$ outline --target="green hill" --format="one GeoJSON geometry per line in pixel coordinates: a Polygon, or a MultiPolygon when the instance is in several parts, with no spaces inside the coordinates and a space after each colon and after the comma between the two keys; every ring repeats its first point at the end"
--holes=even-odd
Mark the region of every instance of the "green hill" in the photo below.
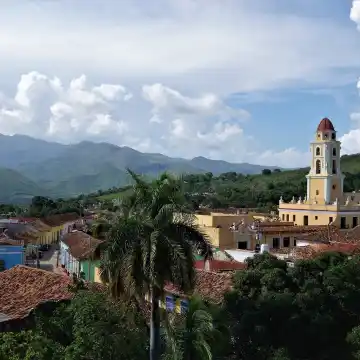
{"type": "Polygon", "coordinates": [[[0,168],[0,203],[6,203],[21,204],[30,202],[32,197],[36,195],[45,195],[48,193],[40,187],[34,182],[30,180],[18,172],[13,170],[4,168],[0,168]]]}
{"type": "Polygon", "coordinates": [[[128,179],[125,169],[130,168],[138,174],[153,177],[165,171],[177,174],[188,173],[203,173],[210,172],[217,174],[228,171],[233,171],[245,173],[259,173],[265,166],[246,164],[232,164],[224,161],[212,160],[200,157],[189,160],[178,158],[173,158],[160,154],[142,153],[128,147],[120,147],[106,143],[94,143],[86,141],[81,143],[64,147],[63,151],[49,158],[37,163],[28,163],[19,165],[19,171],[48,190],[54,196],[70,196],[128,184],[128,179]]]}

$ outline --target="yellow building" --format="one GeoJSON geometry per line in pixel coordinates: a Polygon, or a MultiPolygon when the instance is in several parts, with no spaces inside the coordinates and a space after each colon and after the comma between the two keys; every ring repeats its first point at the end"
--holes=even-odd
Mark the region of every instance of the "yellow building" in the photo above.
{"type": "Polygon", "coordinates": [[[327,225],[331,224],[341,229],[357,227],[360,222],[360,193],[343,193],[344,176],[341,171],[340,166],[340,156],[341,142],[337,140],[335,128],[329,119],[323,118],[319,124],[316,132],[314,141],[310,143],[310,148],[312,156],[310,170],[307,176],[307,193],[304,198],[300,197],[287,203],[281,198],[279,202],[279,214],[281,221],[293,222],[297,225],[327,225]]]}
{"type": "Polygon", "coordinates": [[[246,228],[249,224],[253,222],[253,216],[250,214],[227,214],[210,212],[206,214],[195,214],[197,224],[202,232],[206,234],[214,247],[220,248],[221,250],[238,248],[241,249],[252,249],[252,239],[251,234],[246,231],[234,231],[240,228],[246,228]]]}

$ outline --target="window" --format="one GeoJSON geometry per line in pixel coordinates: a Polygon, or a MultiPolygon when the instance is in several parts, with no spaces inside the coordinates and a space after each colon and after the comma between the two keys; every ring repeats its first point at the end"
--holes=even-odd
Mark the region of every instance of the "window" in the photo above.
{"type": "Polygon", "coordinates": [[[184,300],[181,300],[180,303],[180,308],[181,314],[186,313],[188,309],[188,301],[184,300]]]}
{"type": "Polygon", "coordinates": [[[333,217],[329,217],[329,224],[333,222],[333,217]]]}
{"type": "Polygon", "coordinates": [[[296,241],[295,237],[293,241],[294,245],[295,247],[296,245],[296,241]]]}
{"type": "Polygon", "coordinates": [[[341,229],[345,229],[346,227],[346,217],[341,217],[341,221],[340,226],[341,229]]]}
{"type": "Polygon", "coordinates": [[[174,298],[171,296],[166,296],[166,303],[165,301],[166,306],[166,310],[169,311],[174,311],[175,306],[174,302],[174,298]]]}
{"type": "Polygon", "coordinates": [[[286,217],[286,221],[289,222],[289,214],[287,214],[286,217]]]}
{"type": "Polygon", "coordinates": [[[334,140],[336,139],[336,135],[335,132],[333,132],[331,138],[332,136],[333,141],[334,140]]]}
{"type": "Polygon", "coordinates": [[[333,148],[332,152],[334,157],[335,155],[336,157],[336,148],[333,148]]]}
{"type": "Polygon", "coordinates": [[[334,190],[336,189],[336,185],[334,184],[332,187],[333,191],[334,190]]]}
{"type": "Polygon", "coordinates": [[[285,218],[285,214],[282,214],[282,219],[284,222],[285,218]]]}
{"type": "Polygon", "coordinates": [[[290,237],[284,237],[283,240],[283,247],[290,247],[290,237]]]}
{"type": "Polygon", "coordinates": [[[327,139],[328,138],[328,134],[326,134],[328,133],[324,134],[324,138],[327,139]]]}
{"type": "Polygon", "coordinates": [[[356,227],[358,224],[358,218],[357,217],[353,217],[352,222],[352,227],[356,227]]]}
{"type": "Polygon", "coordinates": [[[280,238],[273,238],[273,248],[278,249],[280,246],[280,238]]]}
{"type": "Polygon", "coordinates": [[[318,160],[316,162],[316,174],[320,174],[321,172],[321,162],[322,161],[318,160]]]}
{"type": "Polygon", "coordinates": [[[316,190],[316,195],[319,195],[319,190],[316,190]]]}
{"type": "Polygon", "coordinates": [[[303,219],[304,221],[304,225],[307,226],[308,224],[308,217],[306,214],[303,219]]]}
{"type": "Polygon", "coordinates": [[[332,173],[335,174],[337,173],[336,164],[337,166],[336,161],[337,160],[333,160],[332,163],[332,173]]]}
{"type": "Polygon", "coordinates": [[[245,249],[246,251],[247,247],[247,242],[245,241],[239,241],[238,243],[238,247],[236,248],[241,249],[245,249]]]}
{"type": "Polygon", "coordinates": [[[293,222],[297,221],[296,220],[296,215],[293,215],[293,222]]]}
{"type": "Polygon", "coordinates": [[[320,156],[320,147],[317,147],[316,150],[316,156],[320,156]]]}
{"type": "Polygon", "coordinates": [[[318,220],[318,216],[315,216],[315,220],[318,220]]]}

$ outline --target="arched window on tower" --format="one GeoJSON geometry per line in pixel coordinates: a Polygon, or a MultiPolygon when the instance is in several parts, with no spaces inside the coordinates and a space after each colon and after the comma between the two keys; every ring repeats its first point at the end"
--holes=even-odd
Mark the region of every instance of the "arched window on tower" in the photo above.
{"type": "Polygon", "coordinates": [[[333,148],[332,152],[334,157],[335,155],[336,157],[336,148],[333,148]]]}
{"type": "Polygon", "coordinates": [[[317,147],[316,150],[316,156],[320,156],[320,147],[317,147]]]}
{"type": "Polygon", "coordinates": [[[334,131],[332,134],[332,139],[335,140],[336,139],[336,135],[334,131]]]}
{"type": "Polygon", "coordinates": [[[320,174],[321,172],[321,162],[322,161],[318,160],[316,162],[316,174],[320,174]]]}
{"type": "Polygon", "coordinates": [[[336,169],[337,163],[336,165],[336,160],[333,160],[332,163],[332,173],[335,174],[337,173],[337,167],[336,169]]]}

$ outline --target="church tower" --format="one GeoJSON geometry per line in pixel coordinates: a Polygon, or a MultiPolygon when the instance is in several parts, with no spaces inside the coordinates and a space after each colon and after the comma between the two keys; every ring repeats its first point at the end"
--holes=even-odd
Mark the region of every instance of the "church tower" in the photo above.
{"type": "Polygon", "coordinates": [[[336,138],[336,132],[332,123],[328,118],[322,119],[317,128],[315,135],[315,141],[311,142],[310,148],[312,160],[309,174],[306,176],[307,180],[307,202],[318,204],[331,204],[337,201],[343,201],[343,186],[344,176],[341,172],[340,165],[340,154],[341,144],[336,138]]]}

